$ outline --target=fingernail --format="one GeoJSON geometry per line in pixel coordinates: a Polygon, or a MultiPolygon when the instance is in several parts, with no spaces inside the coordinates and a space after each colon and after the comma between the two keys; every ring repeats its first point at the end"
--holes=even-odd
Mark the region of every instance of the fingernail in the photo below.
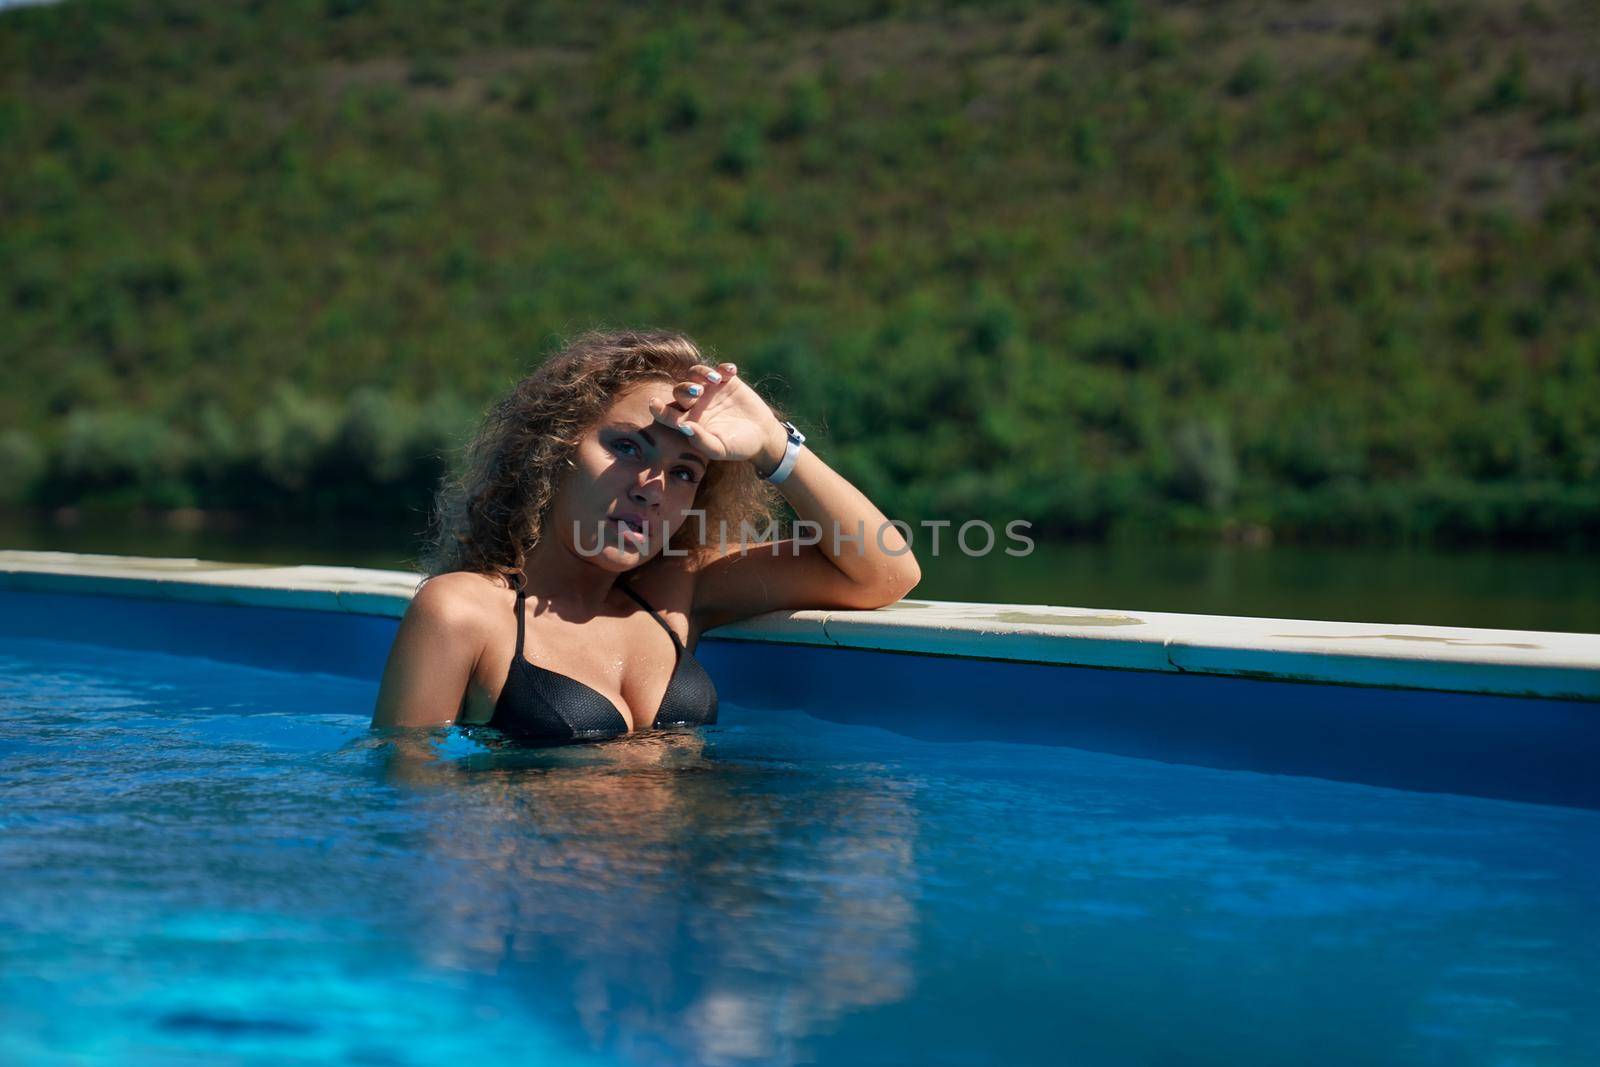
{"type": "Polygon", "coordinates": [[[686,423],[680,425],[680,429],[683,435],[690,437],[693,437],[695,433],[694,428],[686,423]]]}
{"type": "Polygon", "coordinates": [[[731,363],[730,363],[724,365],[728,366],[730,375],[737,373],[737,369],[736,364],[731,363]]]}
{"type": "Polygon", "coordinates": [[[689,395],[697,397],[700,396],[703,391],[703,387],[697,384],[690,384],[685,388],[689,395]]]}
{"type": "Polygon", "coordinates": [[[712,370],[707,373],[707,378],[714,383],[719,383],[723,380],[723,376],[716,370],[712,370]]]}

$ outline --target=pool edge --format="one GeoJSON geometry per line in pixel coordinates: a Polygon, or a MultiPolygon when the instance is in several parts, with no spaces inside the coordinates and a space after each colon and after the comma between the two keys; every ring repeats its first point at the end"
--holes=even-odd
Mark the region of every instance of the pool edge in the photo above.
{"type": "MultiPolygon", "coordinates": [[[[1059,606],[907,600],[877,611],[801,611],[772,613],[708,631],[707,639],[804,645],[1025,663],[1600,702],[1600,635],[1413,625],[1373,624],[1091,609],[1059,606]]],[[[422,576],[411,572],[324,566],[267,566],[196,560],[0,550],[0,589],[294,609],[389,618],[402,616],[422,576]]]]}

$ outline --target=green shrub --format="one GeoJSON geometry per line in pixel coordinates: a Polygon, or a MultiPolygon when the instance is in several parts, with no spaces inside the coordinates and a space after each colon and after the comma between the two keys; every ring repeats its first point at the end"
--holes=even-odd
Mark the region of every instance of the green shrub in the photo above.
{"type": "Polygon", "coordinates": [[[613,8],[317,2],[246,10],[185,0],[175,9],[68,3],[5,13],[0,94],[0,307],[2,496],[42,502],[196,503],[264,514],[416,514],[481,408],[565,337],[589,325],[643,323],[681,328],[750,368],[782,376],[791,413],[890,511],[1024,509],[1049,533],[1215,532],[1242,517],[1300,537],[1582,540],[1600,473],[1599,144],[1578,43],[1484,6],[1403,5],[1356,33],[1264,37],[1235,4],[1194,8],[1178,22],[1132,0],[1099,0],[1091,9],[747,6],[736,18],[707,9],[648,19],[613,8]],[[1531,151],[1483,156],[1484,138],[1531,151]]]}
{"type": "Polygon", "coordinates": [[[745,176],[759,164],[761,157],[761,137],[757,124],[749,119],[741,119],[734,122],[726,129],[714,161],[717,169],[725,174],[737,177],[745,176]]]}
{"type": "Polygon", "coordinates": [[[456,79],[455,74],[449,62],[441,56],[429,53],[414,57],[408,75],[409,83],[416,86],[434,88],[445,88],[453,85],[456,79]]]}
{"type": "Polygon", "coordinates": [[[1512,54],[1491,83],[1480,103],[1480,109],[1491,111],[1503,110],[1519,106],[1527,102],[1529,98],[1527,79],[1527,60],[1525,54],[1519,51],[1512,54]]]}
{"type": "Polygon", "coordinates": [[[1401,59],[1412,59],[1421,55],[1427,48],[1447,35],[1448,23],[1443,13],[1430,4],[1410,0],[1400,13],[1385,16],[1378,21],[1377,38],[1379,43],[1401,59]]]}
{"type": "Polygon", "coordinates": [[[1271,83],[1273,76],[1272,64],[1268,56],[1263,52],[1257,51],[1250,54],[1235,68],[1225,84],[1226,91],[1235,96],[1245,96],[1253,94],[1264,88],[1271,83]]]}
{"type": "Polygon", "coordinates": [[[245,443],[246,454],[255,462],[267,482],[280,489],[299,491],[307,488],[317,467],[337,438],[341,428],[340,412],[335,405],[327,401],[310,398],[291,385],[281,383],[255,412],[245,443]]]}
{"type": "Polygon", "coordinates": [[[12,505],[26,502],[36,492],[36,484],[46,470],[47,458],[45,450],[30,433],[13,427],[0,433],[0,504],[12,505]]]}
{"type": "Polygon", "coordinates": [[[1129,40],[1137,23],[1138,15],[1136,0],[1104,0],[1105,18],[1102,30],[1102,39],[1109,46],[1120,46],[1129,40]]]}

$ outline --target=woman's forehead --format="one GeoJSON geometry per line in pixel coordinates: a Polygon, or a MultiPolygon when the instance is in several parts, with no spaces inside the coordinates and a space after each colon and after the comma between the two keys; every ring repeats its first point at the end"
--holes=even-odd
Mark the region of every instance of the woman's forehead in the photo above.
{"type": "Polygon", "coordinates": [[[660,399],[665,405],[673,402],[673,383],[665,381],[647,381],[636,385],[618,395],[607,414],[607,421],[637,424],[650,424],[654,417],[650,409],[650,401],[660,399]]]}

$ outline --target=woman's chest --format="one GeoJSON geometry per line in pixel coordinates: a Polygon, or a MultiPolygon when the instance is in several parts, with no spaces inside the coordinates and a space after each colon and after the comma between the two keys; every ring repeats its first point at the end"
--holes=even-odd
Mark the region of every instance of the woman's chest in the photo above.
{"type": "Polygon", "coordinates": [[[676,654],[670,636],[649,618],[622,620],[594,620],[577,625],[551,621],[526,623],[522,648],[518,650],[515,631],[495,635],[480,657],[458,721],[467,724],[488,723],[500,710],[515,714],[518,709],[500,709],[501,698],[527,699],[527,694],[547,687],[537,684],[555,674],[562,689],[600,707],[603,700],[613,706],[630,730],[649,728],[676,667],[676,654]]]}

